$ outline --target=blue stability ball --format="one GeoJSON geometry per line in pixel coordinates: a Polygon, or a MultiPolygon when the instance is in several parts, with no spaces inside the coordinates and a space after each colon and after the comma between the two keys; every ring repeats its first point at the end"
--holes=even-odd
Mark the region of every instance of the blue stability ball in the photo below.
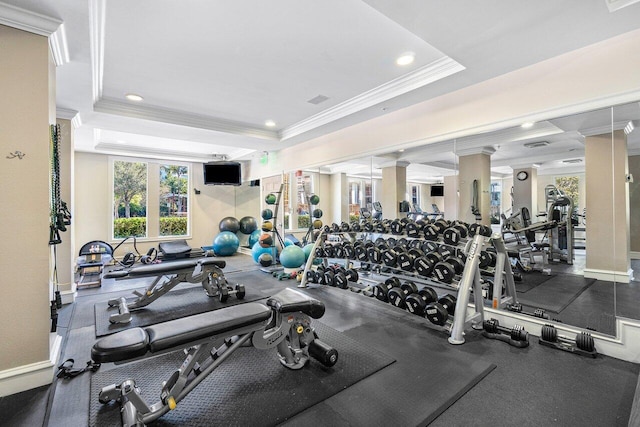
{"type": "Polygon", "coordinates": [[[261,234],[262,234],[261,230],[257,230],[257,229],[250,234],[248,242],[248,246],[252,248],[256,242],[258,242],[259,239],[261,234]]]}
{"type": "Polygon", "coordinates": [[[304,264],[305,258],[304,251],[299,247],[295,245],[290,245],[283,249],[280,255],[280,262],[284,268],[293,269],[297,269],[304,264]]]}
{"type": "Polygon", "coordinates": [[[221,232],[228,231],[233,233],[237,233],[240,229],[240,222],[234,217],[229,216],[222,219],[219,224],[219,229],[221,232]]]}
{"type": "Polygon", "coordinates": [[[262,247],[259,242],[256,242],[252,247],[252,256],[254,260],[254,262],[259,263],[259,258],[261,254],[266,253],[271,255],[273,259],[277,259],[277,249],[274,247],[262,247]]]}
{"type": "Polygon", "coordinates": [[[287,238],[285,238],[284,241],[284,246],[287,247],[295,244],[293,242],[291,239],[287,238]]]}
{"type": "Polygon", "coordinates": [[[234,254],[238,250],[240,242],[237,236],[233,232],[229,231],[223,231],[216,236],[213,242],[213,249],[215,254],[221,256],[229,256],[234,254]]]}
{"type": "Polygon", "coordinates": [[[258,227],[258,225],[256,219],[250,216],[246,216],[242,218],[241,218],[239,222],[239,231],[244,234],[249,235],[255,231],[258,227]]]}
{"type": "Polygon", "coordinates": [[[315,244],[312,243],[308,244],[303,247],[303,251],[305,256],[305,262],[307,261],[312,252],[314,245],[315,244]]]}

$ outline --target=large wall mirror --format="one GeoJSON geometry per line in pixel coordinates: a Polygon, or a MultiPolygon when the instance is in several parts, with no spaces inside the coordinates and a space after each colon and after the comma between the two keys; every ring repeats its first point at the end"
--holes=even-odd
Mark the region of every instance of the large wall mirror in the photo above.
{"type": "Polygon", "coordinates": [[[640,190],[636,191],[640,177],[640,129],[640,103],[635,102],[493,131],[324,166],[320,168],[320,174],[341,174],[345,177],[348,208],[327,218],[328,223],[358,219],[361,213],[376,215],[381,208],[383,218],[396,218],[397,207],[383,202],[385,190],[385,169],[401,167],[406,175],[403,199],[409,203],[411,215],[418,212],[471,222],[476,219],[471,210],[474,203],[482,207],[482,222],[509,240],[509,247],[521,253],[521,263],[512,265],[523,279],[516,283],[517,295],[525,310],[544,309],[550,321],[556,321],[608,335],[615,335],[615,316],[640,319],[640,288],[633,278],[633,268],[640,268],[640,241],[637,236],[640,232],[640,190]],[[490,166],[477,184],[468,179],[468,168],[478,167],[486,160],[490,166]],[[509,233],[509,226],[519,227],[532,226],[532,233],[509,233]],[[549,225],[553,221],[569,225],[568,229],[549,225]],[[472,185],[479,185],[475,198],[472,185]]]}

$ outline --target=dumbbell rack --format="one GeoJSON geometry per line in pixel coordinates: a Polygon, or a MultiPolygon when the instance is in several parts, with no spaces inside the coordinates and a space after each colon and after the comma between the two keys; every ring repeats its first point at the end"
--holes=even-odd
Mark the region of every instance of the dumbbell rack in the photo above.
{"type": "MultiPolygon", "coordinates": [[[[478,234],[468,243],[467,252],[467,261],[457,286],[432,281],[426,278],[418,278],[418,281],[456,291],[457,295],[456,308],[451,324],[446,326],[439,326],[428,323],[428,325],[440,330],[444,330],[450,335],[448,339],[451,344],[464,344],[464,330],[470,327],[481,330],[484,319],[484,302],[482,294],[482,287],[479,260],[480,254],[484,247],[488,243],[486,237],[478,234]],[[474,311],[467,315],[471,292],[473,288],[474,302],[474,311]]],[[[307,287],[307,272],[311,270],[316,256],[316,249],[326,241],[329,233],[324,229],[315,244],[305,266],[305,270],[299,287],[307,287]]],[[[511,283],[515,291],[514,279],[511,275],[511,283]]],[[[347,267],[352,261],[345,259],[347,267]]],[[[502,277],[495,281],[502,284],[502,277]]],[[[417,279],[412,276],[411,280],[417,279]]],[[[328,260],[324,259],[326,265],[328,260]]]]}

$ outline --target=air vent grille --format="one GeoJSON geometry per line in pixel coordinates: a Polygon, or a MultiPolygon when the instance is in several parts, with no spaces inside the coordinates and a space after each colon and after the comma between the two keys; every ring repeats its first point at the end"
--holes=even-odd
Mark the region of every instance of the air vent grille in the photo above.
{"type": "Polygon", "coordinates": [[[327,96],[321,95],[319,95],[307,101],[309,103],[316,105],[321,103],[329,99],[327,96]]]}
{"type": "Polygon", "coordinates": [[[529,142],[524,144],[524,147],[529,148],[535,148],[544,147],[549,145],[549,142],[547,141],[538,141],[534,142],[529,142]]]}
{"type": "Polygon", "coordinates": [[[563,160],[562,163],[567,164],[569,164],[582,163],[582,159],[569,159],[567,160],[563,160]]]}

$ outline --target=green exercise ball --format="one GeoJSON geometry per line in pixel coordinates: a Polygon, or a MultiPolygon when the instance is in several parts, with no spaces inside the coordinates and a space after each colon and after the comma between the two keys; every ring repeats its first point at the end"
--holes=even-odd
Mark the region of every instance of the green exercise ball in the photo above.
{"type": "Polygon", "coordinates": [[[320,199],[319,196],[315,195],[311,195],[310,200],[310,201],[312,205],[316,205],[320,203],[320,199]]]}
{"type": "Polygon", "coordinates": [[[265,201],[267,204],[272,205],[276,203],[277,199],[276,195],[272,193],[271,193],[266,196],[265,201]]]}

